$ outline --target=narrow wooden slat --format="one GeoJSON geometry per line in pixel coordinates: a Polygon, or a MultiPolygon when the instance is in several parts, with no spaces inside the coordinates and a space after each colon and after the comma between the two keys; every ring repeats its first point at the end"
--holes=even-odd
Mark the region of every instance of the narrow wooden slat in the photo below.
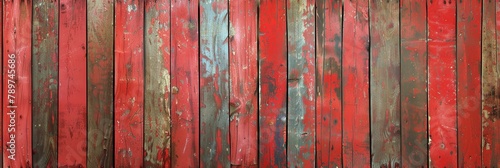
{"type": "Polygon", "coordinates": [[[261,0],[259,8],[259,44],[258,48],[259,58],[259,133],[259,167],[269,167],[274,166],[283,168],[287,166],[286,153],[286,141],[287,89],[287,65],[286,8],[286,1],[266,0],[261,0]]]}
{"type": "Polygon", "coordinates": [[[401,35],[401,125],[401,167],[427,167],[428,154],[427,149],[428,140],[427,135],[427,64],[426,19],[426,0],[419,0],[417,1],[400,1],[401,5],[400,13],[401,35]]]}
{"type": "Polygon", "coordinates": [[[145,46],[145,97],[144,116],[145,120],[144,131],[144,167],[169,167],[171,162],[170,147],[170,86],[170,9],[170,0],[147,0],[145,12],[145,46]]]}
{"type": "Polygon", "coordinates": [[[477,136],[481,127],[481,66],[481,10],[482,6],[480,0],[460,0],[457,5],[457,78],[458,130],[458,163],[459,167],[481,167],[481,136],[477,136]]]}
{"type": "Polygon", "coordinates": [[[58,166],[63,167],[86,167],[87,136],[87,128],[86,89],[86,2],[73,0],[61,0],[59,7],[59,15],[60,19],[59,30],[59,80],[60,84],[59,93],[58,141],[58,166]]]}
{"type": "Polygon", "coordinates": [[[172,167],[199,167],[199,111],[200,107],[199,100],[199,49],[198,42],[199,38],[198,11],[198,1],[173,0],[171,7],[171,38],[171,61],[171,93],[172,98],[171,103],[172,139],[171,143],[172,157],[172,167]]]}
{"type": "Polygon", "coordinates": [[[32,30],[33,50],[32,70],[33,84],[32,88],[33,94],[33,111],[32,115],[33,119],[33,167],[51,167],[57,165],[57,156],[58,106],[58,42],[58,12],[59,4],[57,0],[33,0],[33,26],[32,30]]]}
{"type": "Polygon", "coordinates": [[[258,150],[257,141],[257,129],[258,125],[257,116],[257,99],[258,95],[257,84],[258,80],[257,67],[257,1],[253,0],[245,1],[230,1],[229,4],[230,39],[229,38],[230,58],[230,121],[231,159],[231,165],[236,166],[248,167],[257,165],[257,154],[258,150]]]}
{"type": "Polygon", "coordinates": [[[315,33],[315,0],[295,0],[287,2],[288,53],[288,118],[287,149],[288,167],[315,167],[315,33]]]}
{"type": "Polygon", "coordinates": [[[31,32],[32,28],[32,1],[3,1],[3,20],[4,26],[2,29],[4,38],[2,42],[3,46],[3,72],[5,72],[3,78],[3,107],[4,115],[2,115],[3,121],[3,159],[3,167],[32,167],[32,115],[31,111],[32,89],[32,83],[31,64],[32,54],[31,50],[32,38],[31,32]],[[15,156],[11,154],[13,147],[9,141],[15,141],[15,156]],[[10,123],[14,120],[14,124],[10,123]],[[11,116],[14,117],[11,121],[11,116]],[[14,97],[7,97],[10,95],[14,97]],[[11,108],[6,106],[12,106],[11,108]]]}
{"type": "Polygon", "coordinates": [[[144,67],[143,44],[144,1],[116,1],[115,11],[115,79],[114,100],[115,117],[114,115],[115,125],[115,167],[139,167],[143,165],[143,121],[144,85],[144,67]]]}
{"type": "Polygon", "coordinates": [[[342,96],[341,77],[342,31],[342,0],[337,0],[333,1],[329,0],[316,0],[316,19],[316,74],[316,135],[316,160],[319,167],[342,167],[342,162],[342,96]]]}
{"type": "Polygon", "coordinates": [[[400,55],[399,42],[400,38],[399,11],[399,0],[371,0],[369,5],[370,35],[370,87],[371,139],[372,167],[401,167],[401,146],[400,141],[401,137],[400,122],[401,109],[400,106],[400,55]]]}
{"type": "Polygon", "coordinates": [[[435,0],[428,0],[428,49],[429,55],[428,60],[429,80],[428,86],[429,90],[428,103],[429,107],[428,111],[429,117],[429,167],[457,167],[457,118],[456,85],[456,0],[450,0],[441,1],[435,0]]]}
{"type": "MultiPolygon", "coordinates": [[[[2,27],[2,29],[0,31],[0,52],[3,59],[3,28],[4,30],[3,25],[4,16],[5,16],[3,12],[3,1],[0,1],[0,17],[1,15],[0,23],[0,27],[2,27]]],[[[1,120],[0,118],[0,130],[2,130],[2,132],[0,136],[0,142],[2,145],[4,141],[3,138],[3,116],[1,120]]],[[[3,113],[8,111],[4,111],[3,107],[4,103],[5,105],[9,104],[3,102],[3,99],[0,99],[0,107],[1,105],[0,110],[3,113]]],[[[2,76],[2,82],[0,82],[1,93],[3,93],[3,82],[4,80],[2,76]]],[[[3,157],[0,157],[0,162],[3,167],[3,157]]],[[[3,64],[4,63],[0,64],[0,70],[1,68],[3,73],[3,64]]],[[[3,148],[4,150],[3,144],[1,147],[0,145],[0,150],[4,151],[3,148]]],[[[3,94],[0,95],[4,96],[3,94]]],[[[7,79],[6,81],[8,81],[7,79]]],[[[5,142],[7,142],[6,140],[5,142]]],[[[2,153],[3,155],[3,152],[2,153]]]]}
{"type": "Polygon", "coordinates": [[[113,42],[114,36],[113,32],[114,5],[113,0],[87,0],[87,34],[87,72],[88,76],[87,81],[87,106],[88,110],[87,117],[87,124],[88,128],[87,137],[87,144],[88,148],[87,159],[87,167],[112,167],[114,158],[114,146],[113,101],[113,48],[113,42]]]}

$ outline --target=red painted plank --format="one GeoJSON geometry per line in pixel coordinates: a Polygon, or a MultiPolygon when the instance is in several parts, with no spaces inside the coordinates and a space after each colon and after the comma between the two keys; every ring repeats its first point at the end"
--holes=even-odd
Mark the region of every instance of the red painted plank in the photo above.
{"type": "Polygon", "coordinates": [[[428,61],[429,79],[428,85],[429,89],[428,109],[429,119],[429,163],[430,167],[457,167],[457,118],[456,85],[456,5],[456,1],[450,0],[440,1],[432,0],[428,0],[428,47],[429,57],[428,61]]]}
{"type": "Polygon", "coordinates": [[[481,77],[480,73],[481,67],[481,10],[482,6],[480,0],[464,0],[458,1],[457,12],[457,79],[458,129],[458,165],[461,167],[481,167],[481,136],[475,136],[481,128],[481,77]]]}
{"type": "Polygon", "coordinates": [[[230,109],[230,124],[231,156],[231,165],[236,166],[248,167],[257,165],[257,153],[258,149],[257,136],[257,128],[258,124],[257,117],[257,96],[258,92],[257,87],[257,80],[258,76],[257,71],[257,1],[248,0],[246,1],[230,1],[229,6],[230,38],[229,42],[230,56],[230,101],[229,105],[230,109]]]}
{"type": "Polygon", "coordinates": [[[113,55],[113,42],[114,36],[113,31],[114,5],[113,0],[95,0],[87,2],[87,36],[87,102],[88,113],[87,116],[87,135],[87,153],[87,167],[112,167],[114,159],[114,150],[113,105],[113,91],[113,55]]]}
{"type": "MultiPolygon", "coordinates": [[[[2,29],[0,31],[0,52],[3,59],[3,22],[4,18],[3,7],[3,1],[0,1],[0,17],[1,15],[0,23],[0,27],[2,27],[2,29]]],[[[0,130],[2,130],[0,134],[0,135],[2,138],[0,138],[0,144],[3,144],[3,118],[2,116],[0,120],[0,130]]],[[[1,113],[4,114],[3,104],[7,105],[9,103],[4,103],[2,98],[0,104],[1,113]]],[[[0,83],[0,88],[2,88],[0,92],[1,92],[0,94],[3,96],[2,92],[3,94],[3,82],[1,82],[0,83]]],[[[3,165],[3,157],[0,157],[0,165],[3,165]]],[[[3,72],[3,64],[4,63],[0,64],[0,69],[2,69],[2,72],[3,72]]],[[[4,151],[3,150],[3,145],[0,145],[0,150],[4,151]]],[[[2,76],[2,81],[3,81],[3,77],[2,76]]],[[[6,110],[5,112],[7,112],[6,110]]],[[[6,140],[5,142],[7,142],[6,140]]],[[[6,146],[7,148],[7,145],[6,146]]]]}
{"type": "Polygon", "coordinates": [[[3,156],[3,167],[32,167],[32,130],[31,99],[32,95],[31,70],[31,37],[32,5],[31,1],[4,1],[3,7],[4,11],[3,20],[4,25],[3,30],[3,72],[5,72],[3,78],[3,98],[4,106],[2,107],[5,115],[2,115],[3,119],[3,141],[4,145],[3,156]],[[14,147],[15,144],[15,160],[9,158],[14,147]],[[15,121],[15,125],[9,122],[15,121]],[[9,141],[15,141],[15,143],[9,143],[9,141]],[[6,112],[12,113],[16,112],[12,115],[6,112]],[[11,116],[15,118],[12,121],[11,116]]]}
{"type": "Polygon", "coordinates": [[[198,43],[199,39],[198,22],[198,1],[177,1],[172,1],[171,10],[171,32],[176,32],[171,34],[171,44],[172,48],[171,55],[171,82],[172,86],[171,90],[172,94],[171,106],[172,134],[171,148],[172,152],[172,166],[177,167],[181,166],[186,167],[199,167],[199,111],[200,107],[199,100],[199,50],[198,43]]]}
{"type": "Polygon", "coordinates": [[[115,167],[139,167],[143,165],[143,125],[144,79],[143,35],[144,1],[117,1],[115,8],[115,102],[115,150],[115,167]]]}
{"type": "Polygon", "coordinates": [[[286,1],[261,0],[259,8],[259,59],[260,63],[259,70],[259,145],[259,167],[287,167],[286,156],[286,139],[287,85],[287,65],[286,20],[286,1]]]}
{"type": "Polygon", "coordinates": [[[170,0],[146,0],[145,18],[145,54],[145,99],[144,116],[145,120],[144,131],[144,167],[169,167],[171,162],[170,147],[170,129],[171,125],[170,118],[170,33],[170,0]]]}
{"type": "Polygon", "coordinates": [[[401,21],[401,107],[401,156],[401,167],[427,167],[428,160],[427,143],[428,145],[427,130],[427,64],[426,19],[426,0],[419,0],[417,1],[400,1],[401,5],[400,13],[401,21]]]}
{"type": "Polygon", "coordinates": [[[319,167],[342,167],[342,111],[341,74],[342,34],[342,0],[331,1],[327,0],[317,0],[316,3],[316,45],[317,49],[316,54],[316,90],[316,138],[316,160],[319,167]]]}
{"type": "Polygon", "coordinates": [[[59,77],[60,87],[59,92],[58,141],[58,166],[67,167],[86,167],[87,145],[86,104],[86,1],[61,0],[59,7],[60,24],[59,25],[59,77]]]}
{"type": "Polygon", "coordinates": [[[287,1],[287,17],[288,39],[288,128],[287,147],[288,167],[315,167],[315,33],[315,0],[297,0],[297,1],[287,1]]]}
{"type": "Polygon", "coordinates": [[[33,111],[32,115],[33,119],[33,167],[51,167],[57,165],[57,159],[58,103],[58,39],[58,12],[59,4],[57,0],[35,0],[33,3],[33,16],[32,39],[33,57],[32,72],[33,84],[32,88],[33,94],[33,111]]]}

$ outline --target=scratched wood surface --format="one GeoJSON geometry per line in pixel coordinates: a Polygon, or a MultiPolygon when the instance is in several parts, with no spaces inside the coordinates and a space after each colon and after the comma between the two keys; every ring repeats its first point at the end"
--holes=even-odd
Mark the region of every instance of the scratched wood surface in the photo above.
{"type": "Polygon", "coordinates": [[[427,146],[428,142],[427,131],[427,52],[427,43],[426,38],[427,34],[426,27],[426,0],[420,0],[416,1],[401,1],[400,23],[401,29],[401,103],[401,167],[428,167],[427,163],[428,157],[427,146]]]}

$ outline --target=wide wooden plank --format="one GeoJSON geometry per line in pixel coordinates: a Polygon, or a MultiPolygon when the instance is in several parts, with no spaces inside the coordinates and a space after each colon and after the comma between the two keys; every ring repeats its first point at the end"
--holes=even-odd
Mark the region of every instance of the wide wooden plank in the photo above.
{"type": "Polygon", "coordinates": [[[58,105],[59,109],[58,128],[58,166],[63,167],[86,167],[87,161],[87,124],[86,91],[86,33],[86,1],[65,0],[61,0],[59,6],[59,15],[60,19],[59,30],[59,85],[60,83],[58,105]]]}
{"type": "Polygon", "coordinates": [[[428,140],[427,135],[427,54],[426,27],[427,23],[426,4],[426,0],[420,0],[416,1],[401,1],[400,17],[401,35],[401,126],[401,167],[427,167],[428,154],[427,149],[428,140]]]}
{"type": "Polygon", "coordinates": [[[457,89],[458,137],[458,163],[459,167],[481,167],[481,136],[477,136],[481,127],[481,39],[481,1],[475,0],[464,0],[458,1],[457,8],[457,89]]]}
{"type": "Polygon", "coordinates": [[[457,167],[457,123],[456,78],[456,1],[452,0],[439,1],[433,0],[428,0],[428,53],[429,55],[428,60],[429,80],[428,86],[429,90],[428,103],[429,107],[428,111],[429,117],[429,167],[457,167]]]}
{"type": "Polygon", "coordinates": [[[230,1],[229,6],[230,40],[229,38],[230,59],[230,101],[229,105],[230,109],[230,124],[231,156],[231,165],[236,166],[248,167],[257,165],[258,142],[257,129],[258,125],[257,116],[257,99],[258,95],[257,84],[258,80],[257,67],[257,1],[251,0],[245,1],[230,1]]]}
{"type": "Polygon", "coordinates": [[[353,0],[344,2],[343,37],[350,37],[348,38],[343,38],[343,45],[342,78],[343,122],[343,166],[348,167],[370,167],[370,152],[369,97],[369,36],[368,13],[368,0],[353,0]]]}
{"type": "Polygon", "coordinates": [[[32,89],[32,79],[31,68],[32,50],[31,46],[32,42],[32,1],[3,1],[3,36],[3,73],[3,104],[2,108],[4,113],[3,118],[3,151],[3,167],[32,167],[32,115],[31,111],[32,89]]]}
{"type": "Polygon", "coordinates": [[[338,0],[333,1],[327,0],[316,0],[316,51],[316,113],[316,159],[318,167],[342,167],[342,92],[341,88],[342,76],[341,68],[342,42],[342,1],[338,0]]]}
{"type": "Polygon", "coordinates": [[[401,163],[401,147],[400,140],[401,139],[400,120],[401,111],[400,104],[400,51],[399,10],[399,0],[372,0],[369,5],[370,35],[370,92],[371,134],[372,167],[399,167],[401,163]]]}
{"type": "Polygon", "coordinates": [[[298,0],[296,1],[287,1],[287,8],[288,48],[288,115],[287,154],[289,167],[315,167],[315,33],[315,0],[298,0]]]}
{"type": "Polygon", "coordinates": [[[33,0],[33,25],[32,29],[33,51],[32,63],[33,91],[33,111],[32,115],[33,119],[33,167],[49,167],[57,165],[57,156],[58,114],[58,63],[58,15],[59,4],[57,0],[33,0]]]}
{"type": "Polygon", "coordinates": [[[145,49],[145,95],[144,116],[145,120],[144,127],[144,167],[169,167],[171,162],[170,147],[170,129],[171,125],[170,118],[170,35],[170,0],[147,0],[145,5],[145,43],[144,41],[145,49]]]}
{"type": "Polygon", "coordinates": [[[87,0],[87,35],[87,106],[88,110],[87,117],[87,136],[87,159],[87,167],[112,167],[114,158],[114,131],[113,116],[114,112],[113,107],[114,106],[113,99],[114,92],[113,91],[113,70],[114,48],[113,44],[114,34],[113,28],[114,8],[113,0],[87,0]]]}
{"type": "Polygon", "coordinates": [[[171,46],[173,46],[171,52],[171,99],[171,109],[172,113],[171,118],[172,125],[171,130],[172,139],[171,143],[172,167],[199,167],[199,111],[200,107],[199,100],[199,34],[198,1],[186,1],[174,0],[171,4],[171,32],[176,32],[171,34],[171,46]]]}
{"type": "Polygon", "coordinates": [[[144,99],[144,72],[143,37],[144,33],[143,29],[144,19],[144,1],[117,1],[115,8],[115,59],[114,63],[115,73],[114,103],[115,115],[115,150],[115,167],[139,167],[143,165],[143,115],[144,111],[143,107],[144,99]]]}
{"type": "Polygon", "coordinates": [[[274,166],[283,168],[287,166],[286,153],[286,143],[287,91],[287,59],[286,14],[286,1],[264,0],[260,1],[258,20],[259,18],[259,44],[258,48],[259,58],[259,147],[259,167],[269,167],[274,166]]]}

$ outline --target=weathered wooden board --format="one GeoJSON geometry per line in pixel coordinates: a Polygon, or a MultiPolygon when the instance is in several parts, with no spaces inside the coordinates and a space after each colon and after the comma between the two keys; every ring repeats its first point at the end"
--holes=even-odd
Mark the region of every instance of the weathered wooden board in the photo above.
{"type": "Polygon", "coordinates": [[[459,167],[481,167],[481,136],[475,136],[481,128],[481,54],[481,1],[477,0],[461,0],[457,2],[457,90],[457,113],[458,137],[457,141],[458,151],[458,163],[459,167]]]}
{"type": "Polygon", "coordinates": [[[32,114],[31,112],[32,108],[31,104],[32,96],[32,76],[31,72],[32,50],[31,46],[32,42],[32,1],[4,1],[3,12],[3,44],[3,83],[3,95],[2,99],[4,103],[2,107],[4,113],[3,117],[3,132],[2,137],[3,159],[3,167],[32,167],[32,114]],[[15,141],[15,160],[9,158],[11,155],[11,135],[15,141]],[[11,121],[16,122],[11,125],[11,121]],[[15,119],[11,120],[11,116],[15,119]]]}
{"type": "Polygon", "coordinates": [[[427,135],[427,60],[426,24],[426,0],[418,0],[416,1],[400,1],[401,5],[400,13],[401,39],[401,117],[401,167],[427,167],[428,154],[427,149],[428,140],[427,135]]]}
{"type": "Polygon", "coordinates": [[[315,167],[315,11],[315,0],[298,0],[296,1],[287,1],[287,8],[288,50],[288,115],[287,154],[289,167],[315,167]]]}
{"type": "MultiPolygon", "coordinates": [[[[0,55],[3,55],[3,28],[4,30],[3,23],[4,17],[2,16],[5,16],[3,12],[3,1],[0,1],[0,17],[1,15],[0,23],[0,27],[2,27],[2,29],[0,29],[0,55]]],[[[0,130],[2,130],[2,133],[0,133],[0,143],[4,144],[2,143],[4,142],[3,137],[3,117],[0,117],[1,118],[0,121],[0,130]]],[[[0,108],[2,113],[4,113],[3,104],[7,105],[9,103],[5,103],[2,101],[4,100],[0,98],[0,106],[3,106],[1,107],[0,108]]],[[[0,87],[2,91],[0,91],[0,93],[2,97],[5,95],[1,94],[2,92],[3,94],[3,82],[0,82],[0,87]]],[[[3,157],[1,157],[0,158],[0,165],[4,166],[3,165],[3,157]]],[[[2,63],[0,65],[0,70],[1,68],[3,73],[3,60],[2,63]]],[[[0,148],[0,150],[4,151],[3,145],[1,145],[0,148]]],[[[3,77],[2,76],[2,81],[4,81],[3,77]]],[[[3,152],[2,153],[1,151],[2,155],[3,156],[3,152]]],[[[6,110],[5,112],[7,112],[6,110]]],[[[7,121],[6,123],[8,123],[7,121]]],[[[7,142],[6,140],[5,142],[7,142]]],[[[8,84],[7,85],[8,87],[8,84]]],[[[9,118],[10,120],[10,117],[9,118]]]]}
{"type": "Polygon", "coordinates": [[[33,167],[51,167],[57,165],[57,159],[58,107],[58,61],[58,24],[59,4],[57,0],[33,0],[33,25],[32,29],[33,51],[32,63],[33,97],[32,115],[33,119],[33,148],[33,167]]]}
{"type": "Polygon", "coordinates": [[[346,167],[370,167],[370,127],[369,123],[370,119],[369,114],[369,40],[368,9],[368,0],[350,0],[344,2],[343,38],[343,44],[342,79],[343,93],[342,97],[343,117],[343,165],[346,167]]]}
{"type": "Polygon", "coordinates": [[[57,150],[59,167],[86,167],[87,145],[87,130],[86,85],[86,16],[86,1],[68,0],[61,0],[59,6],[59,15],[60,19],[59,30],[59,90],[58,106],[59,110],[58,119],[58,145],[57,150]]]}
{"type": "Polygon", "coordinates": [[[230,104],[229,102],[230,117],[231,165],[244,167],[257,166],[258,141],[257,130],[258,125],[257,102],[258,94],[257,85],[258,81],[257,62],[257,6],[259,1],[251,0],[245,1],[229,1],[229,14],[230,31],[229,44],[230,54],[229,58],[230,62],[230,104]]]}
{"type": "Polygon", "coordinates": [[[144,1],[117,1],[115,8],[115,73],[114,104],[115,114],[114,118],[115,122],[115,163],[115,167],[139,167],[143,165],[143,115],[144,111],[143,107],[144,99],[144,71],[143,38],[144,32],[143,28],[144,20],[144,1]]]}
{"type": "Polygon", "coordinates": [[[370,95],[371,129],[371,145],[372,167],[399,167],[401,163],[401,148],[400,137],[401,139],[400,120],[401,111],[400,104],[400,51],[399,10],[399,0],[371,0],[369,5],[370,37],[370,95]]]}
{"type": "Polygon", "coordinates": [[[450,0],[441,1],[433,0],[428,0],[428,55],[429,53],[428,62],[429,80],[428,86],[429,90],[428,103],[429,107],[428,111],[429,117],[429,167],[457,167],[457,118],[456,85],[456,0],[450,0]]]}
{"type": "Polygon", "coordinates": [[[87,167],[112,167],[114,158],[114,129],[113,118],[114,110],[113,95],[114,81],[113,72],[114,48],[113,44],[114,34],[113,24],[114,12],[114,5],[113,0],[87,0],[87,28],[87,106],[88,110],[87,117],[87,153],[87,167]]]}
{"type": "Polygon", "coordinates": [[[259,167],[269,167],[273,166],[283,168],[287,166],[286,149],[287,95],[287,58],[286,15],[286,1],[266,0],[260,0],[258,20],[259,26],[259,44],[258,48],[259,58],[259,146],[259,167]]]}
{"type": "Polygon", "coordinates": [[[333,1],[327,0],[316,0],[316,90],[316,161],[318,167],[342,167],[342,89],[341,84],[342,80],[341,76],[342,42],[342,0],[337,0],[333,1]]]}
{"type": "Polygon", "coordinates": [[[144,167],[169,167],[171,162],[170,147],[170,93],[170,4],[170,0],[163,0],[159,1],[151,0],[147,0],[145,6],[145,42],[144,40],[145,49],[144,53],[145,57],[145,87],[144,100],[145,102],[144,109],[144,167]]]}
{"type": "Polygon", "coordinates": [[[187,1],[175,0],[171,2],[171,32],[176,32],[171,34],[171,100],[171,122],[172,126],[171,131],[172,140],[171,143],[172,167],[199,167],[199,114],[200,105],[199,102],[199,35],[198,1],[187,1]]]}
{"type": "Polygon", "coordinates": [[[200,140],[201,166],[206,167],[230,167],[229,118],[229,49],[228,43],[229,27],[228,0],[200,0],[200,55],[201,59],[200,66],[200,99],[201,109],[200,113],[201,125],[200,140]]]}
{"type": "Polygon", "coordinates": [[[500,28],[497,19],[500,18],[500,11],[497,9],[500,8],[500,3],[494,3],[497,1],[491,1],[483,1],[482,34],[482,74],[481,72],[482,97],[482,167],[496,167],[500,166],[500,146],[499,122],[497,121],[499,116],[498,111],[499,100],[498,96],[500,91],[499,89],[498,70],[498,56],[499,46],[498,41],[500,36],[497,33],[500,28]]]}

